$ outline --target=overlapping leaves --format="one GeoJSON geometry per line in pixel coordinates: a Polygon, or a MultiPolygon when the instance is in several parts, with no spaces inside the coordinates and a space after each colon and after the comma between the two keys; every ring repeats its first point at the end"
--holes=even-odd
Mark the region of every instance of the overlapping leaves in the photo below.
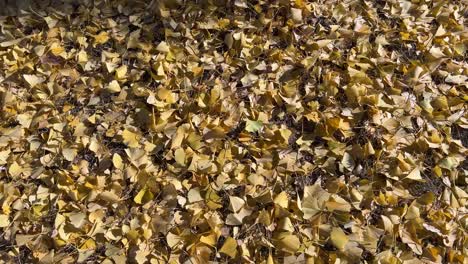
{"type": "Polygon", "coordinates": [[[0,251],[5,261],[52,263],[179,263],[236,262],[259,263],[359,263],[465,263],[467,259],[467,187],[466,176],[467,116],[466,7],[459,1],[233,1],[80,1],[71,5],[65,1],[43,6],[39,3],[12,16],[0,16],[0,194],[0,251]]]}

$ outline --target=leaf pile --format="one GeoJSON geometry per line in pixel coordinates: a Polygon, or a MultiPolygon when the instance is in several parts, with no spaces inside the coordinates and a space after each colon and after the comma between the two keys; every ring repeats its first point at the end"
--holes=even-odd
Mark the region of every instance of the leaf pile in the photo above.
{"type": "Polygon", "coordinates": [[[467,116],[467,8],[463,1],[396,0],[250,1],[236,0],[94,1],[39,1],[14,15],[0,16],[0,252],[2,261],[24,263],[205,263],[209,261],[243,263],[467,263],[468,259],[467,116]]]}

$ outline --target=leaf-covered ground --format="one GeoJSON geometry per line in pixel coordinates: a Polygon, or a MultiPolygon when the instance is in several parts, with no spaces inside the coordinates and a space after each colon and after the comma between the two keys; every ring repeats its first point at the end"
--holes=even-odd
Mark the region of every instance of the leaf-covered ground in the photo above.
{"type": "Polygon", "coordinates": [[[204,263],[430,263],[468,263],[467,114],[467,4],[460,0],[321,0],[229,1],[225,0],[103,1],[3,1],[0,22],[0,253],[4,263],[204,263]]]}

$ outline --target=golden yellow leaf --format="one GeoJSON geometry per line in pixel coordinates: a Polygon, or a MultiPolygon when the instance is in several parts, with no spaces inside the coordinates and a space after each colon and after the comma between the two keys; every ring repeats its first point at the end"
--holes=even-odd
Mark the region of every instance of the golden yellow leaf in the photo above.
{"type": "Polygon", "coordinates": [[[125,129],[122,133],[123,141],[125,144],[132,148],[135,148],[139,146],[139,136],[135,133],[127,129],[125,129]]]}
{"type": "Polygon", "coordinates": [[[123,167],[123,162],[122,158],[118,153],[114,153],[112,160],[114,167],[119,168],[117,169],[122,169],[123,167]]]}
{"type": "Polygon", "coordinates": [[[9,216],[8,215],[0,214],[0,228],[3,228],[9,226],[10,224],[9,216]]]}
{"type": "Polygon", "coordinates": [[[62,148],[62,153],[65,159],[69,161],[73,161],[75,158],[77,154],[77,153],[76,149],[70,148],[64,148],[63,150],[62,148]]]}
{"type": "Polygon", "coordinates": [[[286,192],[283,191],[274,198],[274,203],[284,208],[288,208],[289,202],[289,198],[286,192]]]}
{"type": "Polygon", "coordinates": [[[421,176],[419,168],[416,168],[414,169],[404,178],[409,179],[419,181],[423,180],[421,176]]]}
{"type": "Polygon", "coordinates": [[[107,88],[107,90],[108,90],[112,93],[117,93],[121,91],[121,88],[119,84],[116,80],[114,80],[110,82],[107,88]]]}
{"type": "Polygon", "coordinates": [[[94,43],[97,44],[102,44],[106,43],[109,39],[109,34],[105,31],[101,31],[99,34],[95,35],[94,36],[94,43]]]}
{"type": "Polygon", "coordinates": [[[348,236],[344,233],[342,229],[338,227],[334,227],[331,232],[330,237],[330,239],[334,246],[340,250],[343,250],[348,242],[349,240],[348,236]]]}
{"type": "Polygon", "coordinates": [[[224,243],[219,252],[222,253],[223,253],[231,257],[231,258],[235,258],[237,254],[237,241],[233,238],[228,236],[224,243]]]}
{"type": "Polygon", "coordinates": [[[279,235],[279,236],[276,240],[275,245],[279,251],[280,250],[291,254],[295,254],[300,247],[301,243],[298,237],[295,235],[288,232],[284,232],[279,235]]]}
{"type": "Polygon", "coordinates": [[[127,73],[127,67],[126,65],[122,65],[116,69],[115,78],[121,80],[119,79],[124,79],[126,77],[127,73]]]}
{"type": "Polygon", "coordinates": [[[158,49],[158,51],[166,53],[170,51],[169,47],[165,41],[160,42],[157,46],[156,49],[157,51],[158,49]]]}
{"type": "Polygon", "coordinates": [[[121,198],[114,193],[115,192],[107,191],[103,191],[105,192],[101,192],[99,195],[100,198],[107,202],[112,203],[118,202],[120,199],[121,198]]]}
{"type": "Polygon", "coordinates": [[[175,159],[178,164],[183,166],[185,165],[185,161],[186,157],[185,152],[182,148],[178,148],[177,150],[176,148],[174,155],[175,159]]]}
{"type": "Polygon", "coordinates": [[[200,238],[200,242],[207,244],[207,245],[215,247],[217,242],[217,239],[216,234],[212,233],[209,234],[205,236],[201,236],[200,238]]]}
{"type": "Polygon", "coordinates": [[[191,203],[200,202],[198,201],[203,201],[203,198],[201,197],[199,188],[192,188],[188,193],[188,201],[191,203]]]}
{"type": "Polygon", "coordinates": [[[134,198],[135,203],[139,204],[143,204],[148,202],[152,200],[154,196],[151,191],[146,188],[141,189],[138,193],[134,198]]]}
{"type": "Polygon", "coordinates": [[[172,248],[173,248],[177,245],[183,241],[181,237],[172,233],[169,232],[166,237],[168,245],[172,248]]]}
{"type": "Polygon", "coordinates": [[[62,55],[65,51],[64,47],[60,44],[58,42],[54,42],[50,47],[50,50],[53,55],[58,56],[62,55]]]}
{"type": "Polygon", "coordinates": [[[230,209],[235,213],[239,212],[245,204],[245,202],[242,198],[234,196],[229,196],[230,204],[230,209]]]}
{"type": "Polygon", "coordinates": [[[22,167],[16,162],[13,162],[10,166],[8,170],[9,174],[13,177],[16,177],[20,175],[23,171],[22,167]]]}
{"type": "Polygon", "coordinates": [[[37,75],[25,74],[23,76],[26,81],[30,86],[30,87],[34,87],[39,84],[43,83],[45,80],[45,78],[39,77],[37,75]]]}
{"type": "Polygon", "coordinates": [[[81,246],[80,249],[83,250],[90,249],[94,249],[96,248],[96,244],[94,240],[90,238],[91,239],[87,239],[81,246]]]}

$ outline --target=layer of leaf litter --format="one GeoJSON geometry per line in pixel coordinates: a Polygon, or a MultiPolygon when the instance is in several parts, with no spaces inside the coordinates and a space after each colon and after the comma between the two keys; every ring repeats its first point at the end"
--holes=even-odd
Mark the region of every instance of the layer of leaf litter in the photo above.
{"type": "Polygon", "coordinates": [[[2,263],[247,263],[467,263],[467,143],[467,7],[464,1],[395,0],[245,1],[202,0],[124,1],[52,1],[0,1],[0,164],[0,253],[2,263]]]}

